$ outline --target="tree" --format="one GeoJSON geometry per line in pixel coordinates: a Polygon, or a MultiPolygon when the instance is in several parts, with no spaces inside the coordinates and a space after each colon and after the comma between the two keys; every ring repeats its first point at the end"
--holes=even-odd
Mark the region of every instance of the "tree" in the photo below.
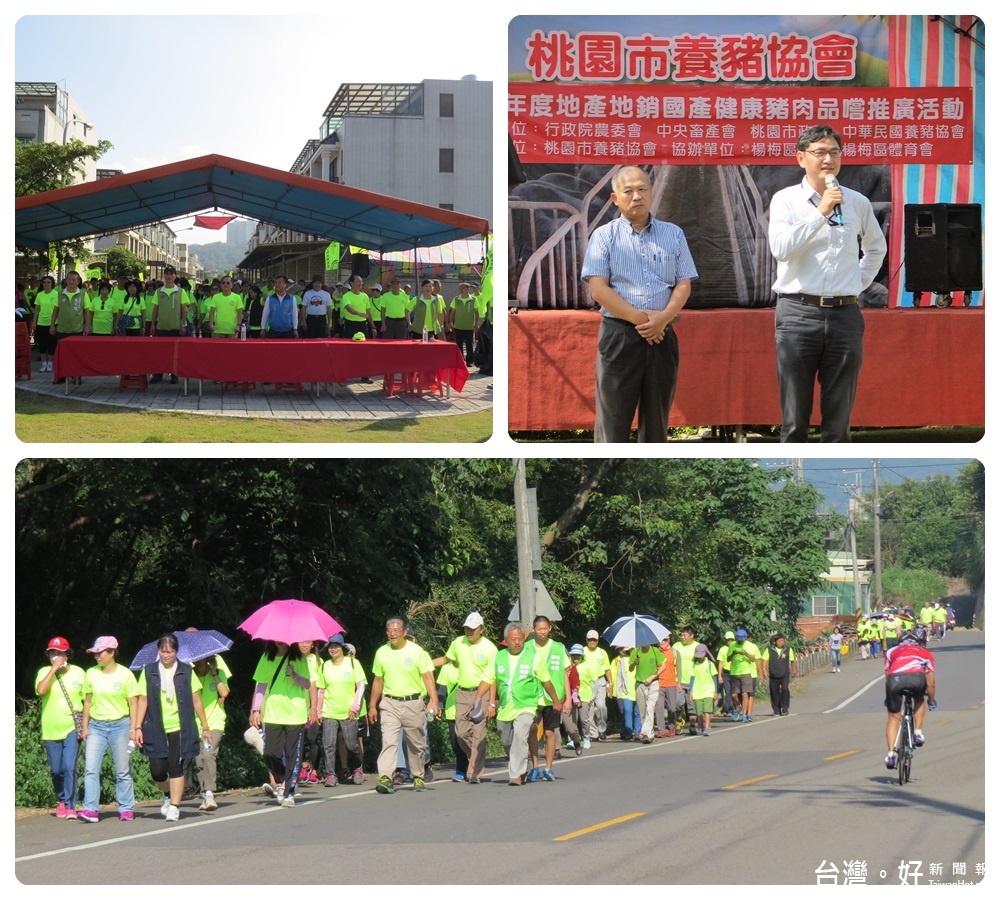
{"type": "Polygon", "coordinates": [[[958,479],[958,495],[956,499],[956,510],[960,516],[956,542],[957,570],[965,579],[977,599],[973,621],[976,627],[985,629],[985,468],[981,462],[975,461],[963,468],[958,479]]]}
{"type": "MultiPolygon", "coordinates": [[[[100,140],[96,145],[89,145],[78,139],[73,139],[64,145],[48,142],[35,142],[23,143],[15,140],[15,197],[21,197],[66,187],[75,183],[78,177],[85,175],[84,160],[90,159],[96,161],[114,146],[108,140],[100,140]]],[[[78,259],[85,258],[86,249],[82,240],[74,239],[53,243],[50,247],[57,255],[60,262],[68,258],[78,259]]],[[[35,254],[38,264],[47,272],[49,265],[49,252],[29,251],[35,254]]]]}
{"type": "Polygon", "coordinates": [[[133,278],[144,276],[146,264],[141,258],[123,246],[113,246],[105,252],[105,270],[108,278],[114,278],[123,271],[133,278]]]}

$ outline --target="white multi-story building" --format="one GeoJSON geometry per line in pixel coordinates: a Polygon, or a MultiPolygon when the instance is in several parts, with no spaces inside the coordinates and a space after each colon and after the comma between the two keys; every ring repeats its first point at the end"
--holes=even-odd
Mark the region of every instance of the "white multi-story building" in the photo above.
{"type": "MultiPolygon", "coordinates": [[[[15,82],[15,139],[21,143],[40,142],[50,142],[62,145],[73,139],[78,139],[90,144],[96,144],[98,140],[97,129],[88,119],[69,93],[56,83],[40,82],[15,82]]],[[[82,160],[84,174],[77,177],[76,182],[92,181],[96,178],[97,161],[89,159],[82,160]]]]}
{"type": "MultiPolygon", "coordinates": [[[[492,220],[492,84],[467,76],[460,80],[428,80],[407,84],[347,83],[340,85],[324,113],[319,138],[307,141],[291,168],[291,172],[457,212],[492,220]]],[[[253,267],[269,255],[261,245],[283,245],[283,266],[301,256],[301,266],[295,264],[289,274],[309,274],[323,257],[320,249],[308,247],[311,237],[262,223],[251,240],[247,264],[253,267]]]]}

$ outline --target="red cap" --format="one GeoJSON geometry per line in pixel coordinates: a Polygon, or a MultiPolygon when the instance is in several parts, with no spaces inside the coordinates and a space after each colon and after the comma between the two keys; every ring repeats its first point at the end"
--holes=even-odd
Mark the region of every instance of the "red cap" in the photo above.
{"type": "Polygon", "coordinates": [[[65,652],[69,651],[70,647],[69,643],[65,638],[57,636],[51,639],[47,646],[47,650],[55,650],[65,652]]]}

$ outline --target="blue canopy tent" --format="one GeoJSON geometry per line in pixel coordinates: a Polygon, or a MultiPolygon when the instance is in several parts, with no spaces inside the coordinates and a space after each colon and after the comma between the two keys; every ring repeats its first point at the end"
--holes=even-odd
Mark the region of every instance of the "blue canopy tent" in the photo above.
{"type": "Polygon", "coordinates": [[[488,220],[213,154],[16,199],[15,211],[15,243],[41,251],[51,242],[102,233],[113,232],[153,222],[168,220],[210,208],[219,208],[311,235],[384,252],[430,246],[490,232],[488,220]]]}

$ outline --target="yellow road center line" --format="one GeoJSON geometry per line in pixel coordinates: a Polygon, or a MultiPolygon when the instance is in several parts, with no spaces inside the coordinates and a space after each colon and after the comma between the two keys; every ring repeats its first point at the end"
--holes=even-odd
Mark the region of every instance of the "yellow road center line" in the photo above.
{"type": "Polygon", "coordinates": [[[620,817],[579,830],[553,839],[555,841],[567,841],[583,835],[595,832],[645,815],[642,811],[635,813],[620,817]]]}
{"type": "Polygon", "coordinates": [[[722,790],[728,790],[748,785],[778,777],[778,774],[769,774],[723,787],[722,790]]]}
{"type": "Polygon", "coordinates": [[[853,755],[860,753],[861,751],[856,749],[824,758],[824,761],[829,761],[834,760],[853,755]]]}

